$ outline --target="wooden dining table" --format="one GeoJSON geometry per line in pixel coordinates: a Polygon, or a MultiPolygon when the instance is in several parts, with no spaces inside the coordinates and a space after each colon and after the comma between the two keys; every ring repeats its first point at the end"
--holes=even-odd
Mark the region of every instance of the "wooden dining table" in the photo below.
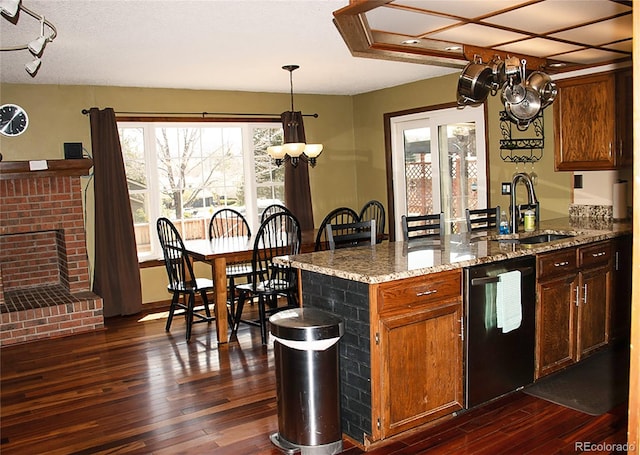
{"type": "MultiPolygon", "coordinates": [[[[215,289],[215,317],[218,345],[228,343],[229,339],[229,331],[226,308],[227,294],[227,281],[226,268],[227,264],[234,263],[250,262],[253,254],[254,240],[243,237],[228,237],[224,238],[185,240],[184,244],[188,254],[193,260],[207,263],[211,265],[211,271],[215,289]],[[218,302],[226,302],[220,306],[218,302]]],[[[303,231],[301,236],[302,240],[300,249],[301,253],[314,251],[316,230],[303,231]]]]}

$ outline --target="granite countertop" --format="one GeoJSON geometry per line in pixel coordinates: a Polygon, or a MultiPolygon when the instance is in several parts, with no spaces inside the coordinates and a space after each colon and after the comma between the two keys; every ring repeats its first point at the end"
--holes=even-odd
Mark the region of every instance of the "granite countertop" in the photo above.
{"type": "Polygon", "coordinates": [[[275,263],[290,264],[295,268],[370,284],[379,283],[512,258],[536,254],[608,239],[632,232],[631,222],[613,222],[600,219],[581,218],[561,218],[541,222],[538,231],[506,235],[496,235],[495,231],[446,235],[436,240],[417,240],[410,242],[384,242],[373,247],[365,246],[287,256],[276,258],[275,263]],[[573,237],[538,244],[528,245],[520,244],[508,241],[518,237],[526,237],[544,233],[569,234],[573,237]]]}

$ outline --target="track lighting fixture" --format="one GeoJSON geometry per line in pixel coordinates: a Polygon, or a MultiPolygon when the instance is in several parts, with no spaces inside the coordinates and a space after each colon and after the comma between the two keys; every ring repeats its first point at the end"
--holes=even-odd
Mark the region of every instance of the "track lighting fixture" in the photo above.
{"type": "Polygon", "coordinates": [[[0,0],[0,13],[12,18],[16,15],[20,5],[20,0],[0,0]]]}
{"type": "Polygon", "coordinates": [[[35,75],[41,64],[41,62],[40,58],[36,57],[34,60],[26,64],[25,67],[26,70],[30,75],[35,76],[35,75]]]}
{"type": "Polygon", "coordinates": [[[40,36],[40,37],[32,41],[28,44],[28,48],[33,55],[39,55],[42,51],[46,44],[46,39],[44,36],[40,36]]]}
{"type": "MultiPolygon", "coordinates": [[[[47,43],[53,41],[57,35],[57,31],[53,24],[40,15],[22,5],[21,0],[0,0],[0,13],[7,18],[13,18],[21,10],[30,16],[40,21],[40,36],[25,44],[0,48],[0,51],[14,51],[27,50],[37,58],[25,65],[25,69],[31,76],[35,76],[41,64],[40,57],[47,43]],[[49,28],[48,33],[45,33],[45,26],[49,28]]],[[[16,20],[15,25],[18,25],[16,20]]]]}

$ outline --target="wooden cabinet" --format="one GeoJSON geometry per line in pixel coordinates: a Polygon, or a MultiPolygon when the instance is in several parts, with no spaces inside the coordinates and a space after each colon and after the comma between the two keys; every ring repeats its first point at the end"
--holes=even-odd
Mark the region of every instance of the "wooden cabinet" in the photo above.
{"type": "Polygon", "coordinates": [[[611,261],[611,244],[606,241],[576,248],[570,248],[538,255],[538,263],[536,347],[536,379],[578,361],[609,342],[609,333],[611,290],[610,286],[612,274],[611,261]]]}
{"type": "Polygon", "coordinates": [[[631,69],[621,72],[609,72],[557,81],[558,95],[554,103],[555,169],[560,171],[615,169],[630,165],[632,153],[632,117],[631,113],[632,85],[631,69]]]}
{"type": "Polygon", "coordinates": [[[631,308],[632,259],[632,235],[615,238],[612,242],[612,264],[611,309],[610,338],[615,340],[620,339],[629,340],[630,334],[631,308]]]}
{"type": "Polygon", "coordinates": [[[377,381],[372,379],[373,394],[380,398],[372,413],[382,439],[459,410],[463,408],[463,361],[462,326],[461,270],[454,270],[426,276],[381,284],[377,290],[378,321],[373,350],[379,362],[380,375],[377,381]]]}
{"type": "Polygon", "coordinates": [[[618,156],[617,167],[631,167],[633,163],[633,72],[631,68],[626,69],[615,73],[616,77],[616,106],[617,148],[618,156]]]}
{"type": "Polygon", "coordinates": [[[538,255],[537,261],[538,282],[537,287],[536,328],[536,362],[535,375],[536,379],[552,372],[563,368],[575,361],[575,328],[577,308],[575,304],[578,281],[578,277],[575,248],[570,248],[549,253],[538,255]]]}

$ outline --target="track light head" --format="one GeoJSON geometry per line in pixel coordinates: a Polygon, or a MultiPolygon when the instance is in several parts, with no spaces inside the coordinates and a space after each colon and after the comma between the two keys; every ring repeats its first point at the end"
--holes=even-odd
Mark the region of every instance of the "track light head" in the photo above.
{"type": "Polygon", "coordinates": [[[25,67],[26,70],[30,75],[35,76],[41,64],[41,62],[40,58],[36,57],[34,60],[26,64],[25,67]]]}
{"type": "Polygon", "coordinates": [[[13,18],[17,13],[20,6],[21,0],[0,0],[0,12],[8,17],[13,18]]]}
{"type": "Polygon", "coordinates": [[[30,42],[29,41],[28,47],[29,51],[35,56],[40,55],[45,46],[47,42],[47,41],[46,37],[42,36],[41,36],[36,39],[30,42]]]}

